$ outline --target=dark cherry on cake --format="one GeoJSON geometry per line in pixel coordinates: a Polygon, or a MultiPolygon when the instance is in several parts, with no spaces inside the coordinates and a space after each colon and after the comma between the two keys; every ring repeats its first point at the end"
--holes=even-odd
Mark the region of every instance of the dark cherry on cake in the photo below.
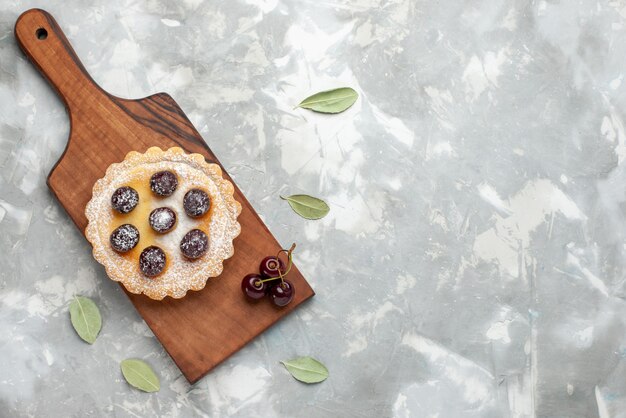
{"type": "Polygon", "coordinates": [[[242,290],[245,295],[254,300],[258,300],[263,298],[266,294],[267,288],[267,283],[262,281],[262,276],[258,274],[247,274],[242,282],[242,290]]]}
{"type": "Polygon", "coordinates": [[[123,186],[115,190],[111,197],[111,204],[113,209],[122,214],[126,214],[132,211],[137,205],[139,201],[139,195],[137,191],[131,187],[127,186],[123,186]]]}
{"type": "Polygon", "coordinates": [[[134,226],[130,224],[123,224],[115,229],[110,236],[110,243],[113,249],[118,252],[123,253],[127,252],[134,248],[137,244],[139,240],[140,236],[138,229],[134,226]]]}
{"type": "Polygon", "coordinates": [[[152,211],[149,216],[149,223],[153,230],[159,233],[165,233],[169,232],[173,228],[176,223],[176,213],[171,209],[167,207],[160,207],[152,211]]]}
{"type": "Polygon", "coordinates": [[[142,251],[139,258],[139,264],[140,268],[144,275],[149,277],[153,277],[158,275],[164,270],[166,263],[166,256],[164,251],[160,248],[156,246],[149,246],[142,251]]]}
{"type": "Polygon", "coordinates": [[[170,171],[161,171],[152,175],[150,181],[150,188],[156,195],[164,197],[169,196],[174,193],[178,185],[178,180],[177,175],[170,171]]]}
{"type": "Polygon", "coordinates": [[[199,258],[205,254],[208,249],[209,245],[208,238],[206,234],[202,231],[198,229],[194,229],[185,234],[185,235],[182,239],[180,245],[180,249],[184,256],[189,259],[195,259],[199,258]]]}
{"type": "Polygon", "coordinates": [[[273,303],[277,306],[281,307],[285,306],[291,302],[295,294],[295,289],[292,283],[288,280],[284,280],[277,283],[269,289],[269,295],[273,303]]]}
{"type": "Polygon", "coordinates": [[[193,217],[198,217],[202,216],[207,213],[210,208],[210,199],[208,195],[205,191],[198,189],[190,189],[185,195],[183,201],[183,206],[185,211],[188,216],[193,217]]]}

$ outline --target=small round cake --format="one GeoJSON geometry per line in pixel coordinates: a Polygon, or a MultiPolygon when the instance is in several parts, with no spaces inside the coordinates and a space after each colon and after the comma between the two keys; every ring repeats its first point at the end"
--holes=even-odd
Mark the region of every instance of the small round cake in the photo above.
{"type": "Polygon", "coordinates": [[[153,299],[160,300],[167,296],[180,299],[190,290],[202,290],[209,278],[219,276],[223,269],[223,261],[234,254],[233,240],[239,235],[241,227],[237,220],[242,206],[234,199],[234,185],[222,177],[222,170],[217,164],[208,164],[201,154],[186,154],[181,148],[170,148],[167,152],[153,146],[144,153],[130,152],[122,162],[110,165],[103,178],[94,185],[92,198],[86,208],[87,224],[86,235],[93,247],[94,258],[103,265],[111,279],[122,283],[130,293],[142,293],[153,299]]]}

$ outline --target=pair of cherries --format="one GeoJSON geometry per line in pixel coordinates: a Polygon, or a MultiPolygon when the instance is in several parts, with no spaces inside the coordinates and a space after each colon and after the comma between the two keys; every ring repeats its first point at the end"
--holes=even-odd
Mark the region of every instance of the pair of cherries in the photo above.
{"type": "Polygon", "coordinates": [[[281,307],[285,306],[293,300],[295,293],[295,289],[294,284],[284,278],[290,270],[292,265],[292,253],[296,246],[294,243],[289,250],[282,249],[277,256],[269,256],[264,258],[260,264],[259,274],[248,274],[243,278],[241,286],[242,291],[249,299],[256,300],[260,300],[267,295],[275,306],[281,307]],[[279,257],[282,252],[287,252],[288,266],[286,269],[284,263],[279,257]]]}

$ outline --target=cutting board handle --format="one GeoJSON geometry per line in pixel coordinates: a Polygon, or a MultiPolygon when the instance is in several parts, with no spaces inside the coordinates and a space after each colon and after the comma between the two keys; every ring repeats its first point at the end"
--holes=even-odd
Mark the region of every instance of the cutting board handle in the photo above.
{"type": "Polygon", "coordinates": [[[60,27],[50,13],[40,9],[30,9],[20,15],[16,22],[14,31],[17,40],[21,48],[39,70],[54,87],[64,101],[70,113],[73,107],[85,100],[93,100],[94,96],[105,95],[107,94],[93,81],[80,61],[60,27]]]}

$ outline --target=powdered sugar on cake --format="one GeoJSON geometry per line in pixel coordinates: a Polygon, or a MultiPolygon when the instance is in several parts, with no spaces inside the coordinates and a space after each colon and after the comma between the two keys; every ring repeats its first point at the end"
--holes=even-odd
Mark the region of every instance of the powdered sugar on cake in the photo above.
{"type": "MultiPolygon", "coordinates": [[[[186,154],[181,148],[172,148],[166,151],[151,147],[145,154],[130,152],[122,163],[110,165],[104,178],[100,179],[94,187],[93,196],[86,209],[86,214],[89,222],[86,232],[87,237],[92,244],[94,257],[105,267],[111,279],[122,282],[131,293],[143,293],[154,299],[161,299],[167,295],[177,298],[183,297],[188,290],[199,290],[204,287],[208,278],[217,276],[222,272],[224,260],[234,254],[233,239],[241,232],[237,217],[241,211],[241,205],[233,198],[234,186],[223,178],[220,167],[215,164],[208,164],[200,154],[186,154]],[[167,258],[167,267],[163,273],[153,278],[146,277],[139,269],[138,260],[115,253],[108,242],[115,215],[111,209],[110,197],[116,189],[146,177],[148,182],[151,174],[163,170],[174,172],[178,178],[178,185],[175,192],[168,197],[150,196],[141,196],[140,205],[150,204],[149,211],[162,207],[168,207],[176,213],[177,222],[170,232],[150,236],[151,244],[163,249],[167,258]],[[179,247],[182,239],[191,229],[200,229],[207,234],[209,241],[208,251],[197,260],[189,260],[182,255],[179,247]],[[196,219],[187,215],[183,208],[183,199],[186,192],[195,188],[204,190],[211,198],[211,209],[208,214],[196,219]]],[[[140,239],[138,247],[140,251],[147,244],[140,239]]]]}

